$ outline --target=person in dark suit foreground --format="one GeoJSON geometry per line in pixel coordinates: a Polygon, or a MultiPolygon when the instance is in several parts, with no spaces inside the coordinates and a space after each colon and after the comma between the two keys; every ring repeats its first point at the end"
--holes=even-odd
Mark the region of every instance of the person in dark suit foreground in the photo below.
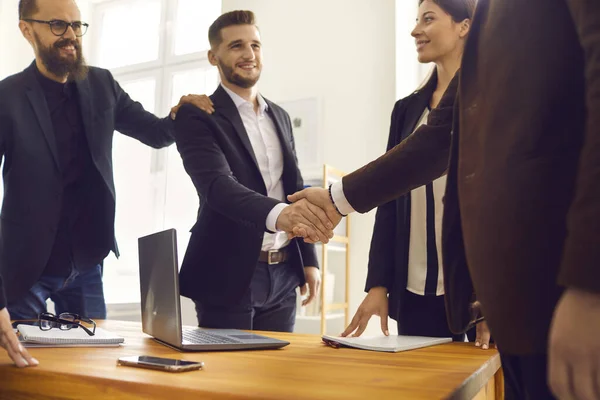
{"type": "Polygon", "coordinates": [[[183,262],[180,275],[181,294],[195,301],[199,326],[213,328],[231,328],[282,331],[293,331],[296,306],[296,286],[311,292],[305,304],[313,300],[319,291],[320,278],[314,246],[297,239],[289,240],[285,232],[297,224],[307,227],[314,235],[311,239],[328,241],[333,235],[333,226],[323,211],[305,201],[290,205],[286,204],[286,196],[303,188],[303,181],[297,163],[290,119],[285,111],[259,93],[257,85],[262,69],[262,46],[253,13],[249,11],[235,11],[221,15],[209,28],[209,61],[218,68],[222,83],[211,97],[215,110],[212,116],[186,104],[180,109],[176,121],[175,139],[185,168],[196,188],[200,199],[200,208],[183,262]]]}
{"type": "MultiPolygon", "coordinates": [[[[130,98],[113,78],[109,71],[87,66],[82,55],[82,36],[86,33],[87,24],[81,21],[79,9],[73,0],[21,0],[19,4],[19,26],[23,35],[34,49],[36,59],[27,69],[0,82],[0,155],[3,159],[4,192],[0,217],[0,344],[19,367],[38,364],[19,344],[11,325],[11,319],[37,319],[39,314],[46,311],[46,299],[52,298],[57,313],[70,312],[89,318],[106,318],[102,279],[102,262],[110,251],[119,254],[114,232],[115,198],[112,164],[112,133],[117,130],[157,149],[173,143],[173,123],[169,118],[159,119],[130,98]]],[[[210,110],[210,103],[191,95],[186,101],[201,105],[210,110]]]]}
{"type": "MultiPolygon", "coordinates": [[[[463,60],[445,200],[443,254],[446,289],[447,307],[451,329],[456,332],[464,330],[472,318],[467,288],[473,287],[500,350],[508,390],[507,398],[532,399],[600,399],[600,184],[600,3],[596,0],[480,0],[463,60]]],[[[401,144],[379,160],[343,179],[343,192],[350,205],[360,213],[403,194],[405,183],[398,168],[409,158],[426,148],[442,149],[450,137],[433,135],[437,119],[431,128],[415,133],[413,141],[401,144]]],[[[327,193],[312,190],[292,197],[296,200],[306,198],[334,213],[335,209],[327,193]]],[[[444,168],[443,158],[439,157],[439,168],[444,168]]],[[[442,119],[448,122],[449,110],[442,119]]]]}

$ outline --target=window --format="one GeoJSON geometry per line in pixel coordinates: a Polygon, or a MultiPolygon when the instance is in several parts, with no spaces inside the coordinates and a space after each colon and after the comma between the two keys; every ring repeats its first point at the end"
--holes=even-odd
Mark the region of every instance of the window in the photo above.
{"type": "Polygon", "coordinates": [[[221,1],[179,0],[177,6],[177,12],[175,28],[175,33],[173,37],[174,47],[174,55],[179,56],[207,50],[209,49],[209,45],[207,32],[210,25],[221,12],[221,1]]]}
{"type": "MultiPolygon", "coordinates": [[[[192,93],[211,94],[218,86],[218,71],[207,62],[208,41],[207,37],[208,27],[221,13],[221,0],[111,0],[98,2],[92,7],[91,38],[91,64],[110,69],[117,80],[131,98],[142,103],[145,109],[161,117],[166,116],[173,105],[177,104],[181,96],[192,93]]],[[[178,233],[179,257],[181,261],[189,240],[189,231],[196,219],[198,208],[198,197],[191,181],[185,172],[175,145],[159,150],[155,150],[119,133],[115,133],[113,144],[113,162],[117,200],[115,229],[121,255],[118,261],[112,254],[105,260],[104,277],[106,303],[126,303],[139,302],[139,275],[137,238],[163,229],[176,228],[178,233]]]]}
{"type": "Polygon", "coordinates": [[[159,59],[162,8],[161,0],[138,0],[112,3],[104,7],[100,6],[98,10],[101,14],[101,19],[95,25],[100,31],[101,39],[97,43],[97,65],[110,69],[139,64],[145,62],[155,61],[159,59]]]}

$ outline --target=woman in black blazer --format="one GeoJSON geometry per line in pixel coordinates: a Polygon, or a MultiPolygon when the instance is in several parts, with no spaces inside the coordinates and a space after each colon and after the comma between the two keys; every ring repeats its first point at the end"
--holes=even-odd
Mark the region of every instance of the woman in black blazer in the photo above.
{"type": "MultiPolygon", "coordinates": [[[[443,210],[442,199],[445,188],[445,175],[432,182],[378,208],[370,252],[366,290],[368,294],[359,308],[351,323],[342,335],[346,336],[354,332],[354,337],[362,334],[371,315],[380,315],[382,331],[388,335],[387,320],[388,315],[398,322],[398,334],[405,335],[451,337],[455,340],[464,341],[464,335],[453,335],[448,327],[444,302],[444,292],[441,259],[441,218],[443,210]]],[[[416,41],[419,62],[425,63],[432,62],[437,66],[425,85],[407,97],[398,101],[393,110],[387,150],[391,149],[409,136],[421,125],[426,123],[429,110],[436,107],[460,67],[460,62],[475,6],[476,0],[419,0],[419,12],[416,26],[412,33],[416,41]]],[[[489,347],[489,332],[484,324],[480,324],[476,345],[489,347]]],[[[470,331],[467,336],[473,341],[476,332],[470,331]]]]}

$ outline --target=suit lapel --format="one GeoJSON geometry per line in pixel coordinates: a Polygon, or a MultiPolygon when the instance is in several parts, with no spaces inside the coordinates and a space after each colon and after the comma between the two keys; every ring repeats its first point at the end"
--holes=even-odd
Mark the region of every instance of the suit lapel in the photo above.
{"type": "Polygon", "coordinates": [[[233,126],[244,147],[251,158],[256,168],[260,171],[257,160],[248,135],[246,131],[236,106],[232,99],[220,85],[211,97],[215,105],[215,110],[228,120],[233,126]]]}
{"type": "Polygon", "coordinates": [[[94,144],[93,136],[92,111],[93,111],[92,98],[89,82],[86,78],[86,80],[76,82],[76,84],[78,95],[78,99],[80,106],[80,110],[88,145],[93,160],[94,158],[94,144]]]}
{"type": "Polygon", "coordinates": [[[284,131],[286,126],[283,115],[279,111],[273,107],[273,103],[265,99],[268,105],[268,111],[269,116],[273,119],[276,129],[277,134],[281,145],[284,160],[288,160],[293,159],[293,151],[291,147],[290,142],[286,135],[284,135],[284,131]]]}
{"type": "Polygon", "coordinates": [[[409,103],[406,113],[405,122],[401,134],[401,139],[404,140],[414,131],[425,109],[428,105],[437,83],[437,79],[434,77],[420,90],[415,95],[414,100],[409,103]]]}
{"type": "Polygon", "coordinates": [[[45,98],[43,91],[34,71],[35,65],[33,64],[27,69],[26,86],[26,90],[27,96],[31,104],[38,121],[40,128],[43,133],[51,153],[53,156],[56,166],[60,171],[60,165],[55,136],[49,110],[45,98]]]}

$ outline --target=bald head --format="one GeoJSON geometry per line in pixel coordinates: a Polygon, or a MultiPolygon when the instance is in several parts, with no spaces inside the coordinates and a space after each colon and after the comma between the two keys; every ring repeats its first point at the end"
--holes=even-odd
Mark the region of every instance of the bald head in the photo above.
{"type": "Polygon", "coordinates": [[[38,11],[37,7],[37,3],[36,0],[20,0],[19,3],[18,10],[19,14],[19,18],[20,20],[30,18],[38,11]]]}

